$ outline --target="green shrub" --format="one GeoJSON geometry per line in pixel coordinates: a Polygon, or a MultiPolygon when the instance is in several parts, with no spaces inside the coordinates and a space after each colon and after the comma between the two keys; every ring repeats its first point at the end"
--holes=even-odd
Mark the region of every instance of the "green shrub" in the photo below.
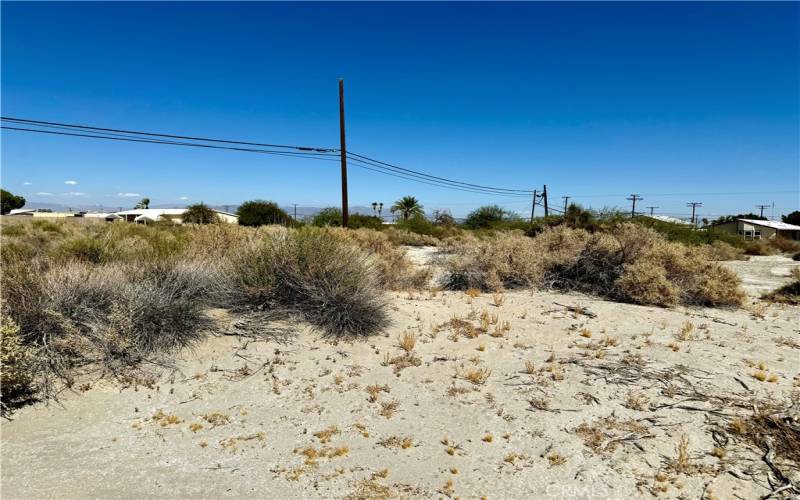
{"type": "Polygon", "coordinates": [[[504,209],[497,205],[481,206],[469,213],[463,225],[470,229],[487,229],[499,227],[500,223],[508,219],[510,215],[504,209]]]}
{"type": "Polygon", "coordinates": [[[215,211],[203,203],[189,205],[182,216],[182,222],[192,224],[204,224],[219,223],[219,218],[215,211]]]}
{"type": "Polygon", "coordinates": [[[313,226],[322,227],[328,226],[335,227],[342,227],[342,213],[340,209],[335,207],[327,207],[322,209],[313,217],[312,222],[313,226]]]}
{"type": "Polygon", "coordinates": [[[354,229],[358,229],[365,228],[380,231],[383,227],[383,223],[382,219],[376,216],[371,216],[360,214],[349,214],[349,228],[354,229]]]}
{"type": "Polygon", "coordinates": [[[280,208],[275,202],[261,200],[247,201],[240,205],[237,211],[239,225],[250,226],[257,226],[273,224],[286,225],[290,223],[291,219],[287,213],[280,208]]]}

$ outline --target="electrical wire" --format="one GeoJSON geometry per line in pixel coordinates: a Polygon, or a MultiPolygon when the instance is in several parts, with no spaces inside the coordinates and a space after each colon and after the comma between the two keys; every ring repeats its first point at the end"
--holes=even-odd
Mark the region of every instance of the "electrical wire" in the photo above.
{"type": "Polygon", "coordinates": [[[285,156],[299,158],[334,161],[339,161],[335,158],[329,158],[339,156],[335,154],[308,152],[282,151],[214,145],[195,143],[142,138],[133,138],[129,136],[118,136],[91,134],[85,134],[74,132],[69,132],[6,126],[0,126],[1,129],[57,135],[130,142],[158,144],[228,150],[285,156]]]}
{"type": "Polygon", "coordinates": [[[492,190],[492,191],[496,191],[514,193],[523,193],[527,196],[534,192],[532,190],[512,189],[495,187],[468,183],[431,175],[421,172],[380,161],[366,156],[355,153],[349,151],[346,155],[354,157],[363,161],[367,161],[373,164],[378,164],[384,167],[403,172],[424,177],[435,180],[440,181],[457,184],[467,187],[492,190]]]}
{"type": "Polygon", "coordinates": [[[210,142],[234,144],[256,146],[294,149],[302,151],[329,152],[335,152],[339,150],[332,148],[327,148],[261,143],[233,140],[208,138],[140,131],[107,128],[78,124],[71,124],[2,116],[0,120],[31,125],[52,125],[80,129],[97,131],[121,133],[178,139],[210,142]]]}

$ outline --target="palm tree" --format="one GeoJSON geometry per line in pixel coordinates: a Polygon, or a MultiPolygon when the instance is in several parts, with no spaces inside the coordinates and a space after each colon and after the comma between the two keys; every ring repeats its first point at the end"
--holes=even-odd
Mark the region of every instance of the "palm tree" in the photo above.
{"type": "Polygon", "coordinates": [[[423,207],[415,197],[411,196],[405,196],[395,202],[389,210],[393,213],[399,212],[402,214],[403,220],[408,220],[410,217],[424,214],[423,207]]]}

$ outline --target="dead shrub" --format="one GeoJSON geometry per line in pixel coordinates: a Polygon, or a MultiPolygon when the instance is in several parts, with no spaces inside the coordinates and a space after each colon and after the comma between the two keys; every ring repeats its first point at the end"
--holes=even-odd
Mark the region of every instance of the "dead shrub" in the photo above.
{"type": "Polygon", "coordinates": [[[607,232],[588,233],[584,230],[564,227],[548,228],[533,239],[518,233],[499,233],[485,240],[464,238],[446,245],[445,250],[453,255],[447,263],[447,272],[444,285],[451,289],[466,289],[497,290],[515,286],[554,288],[594,294],[628,302],[665,306],[676,304],[721,306],[740,305],[744,297],[735,274],[712,261],[707,250],[667,241],[654,230],[627,222],[607,232]]]}

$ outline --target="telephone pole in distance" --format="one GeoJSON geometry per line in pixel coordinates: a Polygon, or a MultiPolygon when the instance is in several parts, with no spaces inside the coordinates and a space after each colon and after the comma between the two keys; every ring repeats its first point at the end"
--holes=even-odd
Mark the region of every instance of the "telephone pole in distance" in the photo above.
{"type": "Polygon", "coordinates": [[[763,215],[764,209],[769,208],[773,205],[756,205],[755,207],[760,209],[760,215],[763,219],[763,215]]]}
{"type": "Polygon", "coordinates": [[[643,198],[637,194],[631,194],[630,196],[626,198],[627,200],[632,201],[631,219],[635,216],[635,206],[637,201],[643,200],[643,198]]]}
{"type": "Polygon", "coordinates": [[[562,198],[564,201],[564,214],[566,214],[568,206],[568,200],[572,197],[570,196],[562,196],[562,198]]]}
{"type": "Polygon", "coordinates": [[[650,215],[652,218],[654,209],[659,208],[661,207],[655,206],[649,206],[645,208],[648,208],[650,211],[650,215]]]}
{"type": "Polygon", "coordinates": [[[537,201],[537,192],[536,188],[533,192],[532,203],[530,221],[531,224],[533,224],[534,214],[535,208],[537,201]]]}
{"type": "Polygon", "coordinates": [[[692,224],[696,226],[696,219],[695,212],[696,214],[696,209],[698,206],[702,206],[702,202],[687,202],[687,207],[692,207],[692,224]]]}

